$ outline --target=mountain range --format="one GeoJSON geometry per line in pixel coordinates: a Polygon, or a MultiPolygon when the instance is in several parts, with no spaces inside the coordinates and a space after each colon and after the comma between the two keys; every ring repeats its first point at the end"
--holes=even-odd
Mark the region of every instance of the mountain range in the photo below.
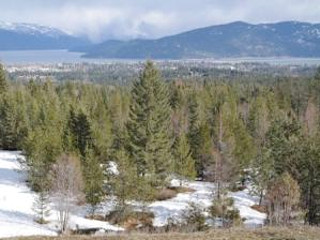
{"type": "Polygon", "coordinates": [[[35,24],[19,23],[0,22],[0,50],[4,51],[13,50],[36,50],[63,49],[67,49],[80,46],[90,44],[87,40],[73,36],[55,28],[43,26],[35,24]]]}
{"type": "Polygon", "coordinates": [[[240,57],[320,57],[320,24],[316,24],[292,21],[266,24],[251,24],[244,22],[235,22],[227,24],[211,26],[157,39],[138,39],[125,41],[117,40],[110,40],[97,44],[90,43],[85,39],[73,36],[57,29],[31,24],[13,24],[0,22],[0,50],[24,50],[47,49],[67,49],[84,53],[83,57],[94,58],[110,58],[143,59],[147,58],[154,59],[176,59],[199,58],[217,58],[240,57]]]}
{"type": "Polygon", "coordinates": [[[269,24],[251,24],[243,22],[234,22],[229,24],[213,26],[194,30],[175,35],[154,40],[109,41],[93,46],[86,50],[85,57],[118,58],[137,58],[166,59],[203,58],[251,57],[276,57],[280,56],[293,57],[320,57],[320,24],[315,24],[291,21],[269,24]]]}

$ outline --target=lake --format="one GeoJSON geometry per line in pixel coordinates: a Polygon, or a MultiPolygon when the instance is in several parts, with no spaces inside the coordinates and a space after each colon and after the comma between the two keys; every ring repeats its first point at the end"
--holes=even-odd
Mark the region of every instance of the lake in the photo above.
{"type": "Polygon", "coordinates": [[[69,52],[66,50],[35,50],[37,51],[32,50],[32,51],[27,50],[25,51],[0,51],[0,60],[2,63],[9,64],[23,64],[42,63],[46,64],[55,63],[60,63],[64,62],[69,63],[84,62],[84,59],[81,58],[82,53],[73,52],[69,52]]]}
{"type": "MultiPolygon", "coordinates": [[[[81,63],[86,62],[90,63],[125,62],[133,62],[142,61],[144,60],[124,59],[95,59],[81,58],[82,53],[74,52],[70,52],[67,50],[28,50],[26,51],[0,51],[0,62],[10,65],[19,64],[43,64],[66,63],[81,63]]],[[[273,58],[239,58],[205,59],[196,59],[182,60],[185,61],[207,61],[219,63],[230,63],[249,62],[253,62],[266,63],[278,65],[320,65],[320,58],[300,58],[277,57],[273,58]]]]}

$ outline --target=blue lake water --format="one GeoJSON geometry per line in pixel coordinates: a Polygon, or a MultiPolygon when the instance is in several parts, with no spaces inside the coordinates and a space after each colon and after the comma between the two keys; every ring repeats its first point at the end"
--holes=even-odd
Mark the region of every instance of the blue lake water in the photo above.
{"type": "Polygon", "coordinates": [[[66,50],[39,50],[33,51],[35,50],[29,51],[0,51],[0,60],[2,63],[9,64],[21,64],[44,63],[60,63],[64,62],[69,63],[83,62],[85,60],[81,58],[82,53],[70,52],[66,50]]]}
{"type": "MultiPolygon", "coordinates": [[[[84,62],[93,63],[120,62],[131,62],[142,61],[144,60],[112,59],[93,59],[81,58],[82,53],[70,52],[67,50],[32,50],[30,51],[0,51],[0,62],[6,64],[12,65],[13,64],[31,64],[36,63],[43,64],[66,63],[80,63],[84,62]]],[[[320,58],[291,58],[283,57],[279,58],[277,57],[275,58],[237,58],[215,59],[211,59],[199,60],[195,59],[183,60],[186,61],[207,61],[219,63],[230,63],[249,62],[253,62],[266,63],[278,65],[287,65],[291,64],[298,65],[320,65],[320,58]]]]}

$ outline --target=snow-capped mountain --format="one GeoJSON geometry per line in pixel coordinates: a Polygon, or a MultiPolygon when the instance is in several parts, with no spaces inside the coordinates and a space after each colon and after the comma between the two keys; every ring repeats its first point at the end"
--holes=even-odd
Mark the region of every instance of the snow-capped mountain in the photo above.
{"type": "Polygon", "coordinates": [[[23,33],[32,35],[43,34],[53,37],[58,37],[68,34],[64,32],[55,28],[51,27],[44,26],[35,24],[23,23],[15,23],[0,21],[0,29],[17,32],[19,33],[23,33]]]}
{"type": "Polygon", "coordinates": [[[86,40],[73,36],[58,29],[51,27],[43,26],[35,24],[25,23],[13,23],[0,21],[0,50],[26,50],[49,49],[67,49],[80,46],[88,44],[86,40]]]}

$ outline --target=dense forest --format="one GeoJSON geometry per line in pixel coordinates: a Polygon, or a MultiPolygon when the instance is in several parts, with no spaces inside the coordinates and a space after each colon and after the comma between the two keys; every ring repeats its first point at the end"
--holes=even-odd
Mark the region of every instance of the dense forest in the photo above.
{"type": "Polygon", "coordinates": [[[239,189],[250,183],[253,193],[260,196],[260,203],[268,213],[268,225],[287,225],[295,219],[294,211],[302,213],[301,219],[307,224],[319,225],[320,219],[320,68],[314,77],[280,77],[260,80],[240,78],[242,80],[223,78],[199,78],[195,81],[174,80],[165,81],[152,62],[147,62],[137,78],[130,84],[119,86],[90,83],[70,82],[52,83],[49,78],[46,82],[11,82],[6,76],[4,69],[0,67],[0,148],[6,150],[21,150],[26,159],[21,161],[28,173],[28,184],[39,194],[38,205],[39,221],[44,220],[48,195],[62,189],[59,180],[72,175],[77,181],[72,184],[73,196],[79,196],[83,193],[85,201],[91,206],[90,211],[93,217],[98,205],[108,196],[117,196],[120,214],[125,214],[128,200],[152,201],[160,190],[167,186],[170,178],[205,180],[215,182],[217,187],[211,210],[211,215],[222,219],[231,224],[238,216],[237,212],[228,210],[229,203],[226,190],[239,189]],[[117,166],[117,173],[107,171],[113,163],[117,166]]]}

